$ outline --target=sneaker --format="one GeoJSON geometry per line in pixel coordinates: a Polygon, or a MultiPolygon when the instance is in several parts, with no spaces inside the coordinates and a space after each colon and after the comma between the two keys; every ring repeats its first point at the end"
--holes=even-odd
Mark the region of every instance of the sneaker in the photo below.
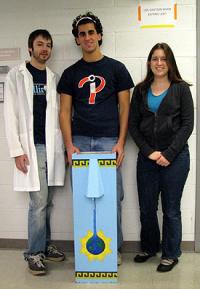
{"type": "Polygon", "coordinates": [[[137,254],[134,258],[134,262],[139,263],[143,263],[145,262],[150,258],[156,255],[154,254],[150,254],[145,252],[141,252],[143,253],[137,254]]]}
{"type": "Polygon", "coordinates": [[[49,245],[47,248],[46,253],[45,255],[47,260],[49,260],[57,262],[63,261],[65,258],[65,256],[63,252],[59,251],[55,245],[49,245]]]}
{"type": "Polygon", "coordinates": [[[33,275],[45,275],[46,273],[46,268],[47,270],[46,266],[43,261],[44,261],[45,256],[44,255],[44,254],[39,253],[41,254],[32,255],[28,256],[27,259],[29,270],[33,275]]]}
{"type": "Polygon", "coordinates": [[[122,257],[120,252],[118,250],[117,257],[117,264],[119,267],[122,263],[122,257]]]}
{"type": "Polygon", "coordinates": [[[178,263],[178,259],[171,259],[163,258],[165,259],[161,259],[161,261],[157,268],[157,271],[160,272],[168,272],[172,270],[174,266],[178,263]]]}

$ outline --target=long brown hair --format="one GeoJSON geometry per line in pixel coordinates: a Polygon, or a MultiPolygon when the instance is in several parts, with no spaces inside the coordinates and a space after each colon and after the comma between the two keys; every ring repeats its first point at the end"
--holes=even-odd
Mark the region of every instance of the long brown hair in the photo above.
{"type": "Polygon", "coordinates": [[[154,75],[152,71],[150,66],[150,62],[152,58],[152,56],[155,50],[160,49],[162,49],[164,52],[166,57],[166,61],[168,66],[168,76],[169,80],[171,83],[175,83],[184,81],[181,76],[177,66],[175,58],[172,50],[167,43],[156,43],[152,48],[148,56],[147,61],[147,71],[146,75],[144,79],[140,84],[141,89],[146,91],[154,80],[154,75]]]}

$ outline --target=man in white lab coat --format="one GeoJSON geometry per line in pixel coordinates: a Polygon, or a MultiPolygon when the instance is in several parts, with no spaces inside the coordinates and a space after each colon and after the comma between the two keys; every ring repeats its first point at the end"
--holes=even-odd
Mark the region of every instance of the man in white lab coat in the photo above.
{"type": "Polygon", "coordinates": [[[7,76],[6,82],[4,110],[6,131],[10,155],[15,160],[14,177],[14,191],[28,191],[30,196],[29,212],[28,219],[28,250],[24,254],[25,258],[28,262],[29,270],[35,275],[42,275],[46,273],[46,268],[45,259],[49,259],[55,261],[62,261],[66,256],[50,243],[50,218],[52,206],[53,191],[52,186],[64,186],[65,164],[62,136],[59,125],[58,117],[59,107],[59,99],[56,93],[56,76],[46,65],[47,60],[50,58],[53,45],[52,38],[48,31],[40,29],[32,32],[29,37],[28,42],[28,48],[31,59],[30,62],[25,62],[11,69],[7,76]]]}

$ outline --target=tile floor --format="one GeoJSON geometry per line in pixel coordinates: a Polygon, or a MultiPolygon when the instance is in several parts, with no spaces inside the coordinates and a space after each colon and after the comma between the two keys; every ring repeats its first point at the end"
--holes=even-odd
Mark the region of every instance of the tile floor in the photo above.
{"type": "Polygon", "coordinates": [[[119,268],[119,280],[118,284],[74,284],[74,260],[72,255],[68,255],[66,261],[59,263],[48,262],[48,274],[40,277],[31,275],[28,271],[26,262],[24,262],[21,250],[0,250],[0,289],[97,289],[161,289],[200,289],[200,254],[196,253],[184,253],[181,257],[179,264],[175,267],[173,271],[166,273],[156,273],[156,267],[159,262],[159,257],[155,257],[143,264],[137,264],[132,262],[133,256],[132,254],[123,254],[123,263],[119,268]]]}

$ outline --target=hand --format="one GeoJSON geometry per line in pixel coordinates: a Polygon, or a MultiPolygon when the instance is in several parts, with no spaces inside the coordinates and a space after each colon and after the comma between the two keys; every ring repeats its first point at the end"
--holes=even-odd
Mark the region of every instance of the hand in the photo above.
{"type": "Polygon", "coordinates": [[[162,153],[160,157],[156,162],[158,165],[168,167],[166,166],[170,165],[170,163],[163,155],[162,157],[162,153]]]}
{"type": "Polygon", "coordinates": [[[161,152],[159,151],[155,151],[149,155],[148,158],[151,160],[157,161],[161,156],[161,152]]]}
{"type": "Polygon", "coordinates": [[[112,148],[112,152],[114,153],[115,151],[117,158],[117,163],[116,161],[117,168],[121,165],[125,155],[124,152],[124,146],[118,143],[112,148]]]}
{"type": "Polygon", "coordinates": [[[17,169],[18,169],[25,174],[29,171],[28,170],[27,166],[29,165],[29,161],[27,155],[25,154],[23,155],[22,155],[15,157],[15,162],[17,169]]]}
{"type": "Polygon", "coordinates": [[[80,149],[76,147],[72,144],[72,145],[66,147],[67,155],[67,160],[70,166],[72,165],[72,154],[75,153],[80,153],[80,149]]]}

